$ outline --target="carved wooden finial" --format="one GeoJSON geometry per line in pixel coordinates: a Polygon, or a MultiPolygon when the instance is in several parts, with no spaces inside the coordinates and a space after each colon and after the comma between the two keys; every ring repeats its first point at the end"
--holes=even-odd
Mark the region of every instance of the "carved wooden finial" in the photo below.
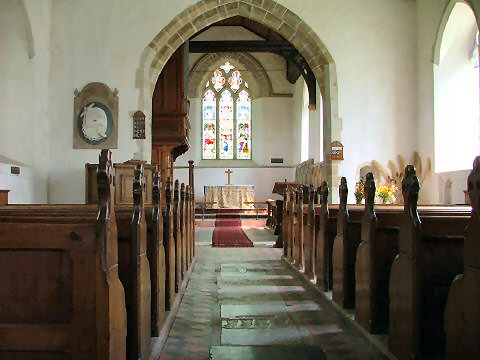
{"type": "Polygon", "coordinates": [[[167,179],[165,192],[166,198],[166,203],[169,207],[171,205],[172,201],[171,191],[172,185],[172,180],[169,176],[167,179]]]}
{"type": "Polygon", "coordinates": [[[153,175],[152,186],[152,198],[153,212],[152,210],[153,219],[158,221],[161,215],[161,191],[162,187],[161,180],[161,176],[159,172],[155,171],[153,175]]]}
{"type": "Polygon", "coordinates": [[[325,181],[324,180],[319,188],[320,198],[320,204],[325,205],[327,204],[328,200],[328,196],[329,192],[328,187],[328,183],[325,181]]]}
{"type": "Polygon", "coordinates": [[[467,183],[467,187],[469,195],[472,208],[474,213],[478,214],[480,210],[480,156],[477,156],[473,163],[473,168],[468,177],[467,183]]]}
{"type": "Polygon", "coordinates": [[[293,187],[289,187],[288,190],[290,198],[290,201],[294,201],[295,195],[295,188],[293,187]]]}
{"type": "Polygon", "coordinates": [[[134,171],[133,192],[134,207],[139,207],[143,205],[143,193],[144,189],[143,182],[143,174],[144,170],[143,168],[143,164],[137,164],[134,171]]]}
{"type": "Polygon", "coordinates": [[[185,201],[186,195],[185,189],[185,185],[183,182],[180,187],[180,195],[182,202],[185,201]]]}
{"type": "Polygon", "coordinates": [[[344,210],[346,209],[348,195],[348,191],[347,180],[345,177],[342,177],[340,183],[339,188],[340,208],[344,210]]]}
{"type": "Polygon", "coordinates": [[[112,183],[112,176],[111,172],[112,166],[112,153],[107,149],[103,149],[99,156],[99,164],[97,170],[97,187],[99,203],[99,207],[98,220],[103,219],[104,220],[110,218],[110,209],[112,205],[111,201],[112,191],[111,187],[112,183]]]}
{"type": "Polygon", "coordinates": [[[419,191],[419,181],[416,175],[416,168],[412,165],[407,165],[405,168],[405,175],[402,181],[402,192],[404,200],[404,210],[408,211],[412,214],[417,211],[417,207],[419,191]]]}
{"type": "Polygon", "coordinates": [[[175,180],[174,191],[174,203],[177,204],[178,204],[179,196],[179,180],[177,179],[175,180]]]}
{"type": "Polygon", "coordinates": [[[365,194],[365,209],[371,213],[373,212],[373,210],[375,199],[376,185],[375,187],[374,177],[372,172],[370,172],[366,174],[364,190],[365,194]]]}
{"type": "Polygon", "coordinates": [[[153,174],[152,195],[152,202],[154,206],[158,206],[161,202],[161,186],[162,188],[161,181],[161,177],[160,173],[157,171],[153,174]]]}

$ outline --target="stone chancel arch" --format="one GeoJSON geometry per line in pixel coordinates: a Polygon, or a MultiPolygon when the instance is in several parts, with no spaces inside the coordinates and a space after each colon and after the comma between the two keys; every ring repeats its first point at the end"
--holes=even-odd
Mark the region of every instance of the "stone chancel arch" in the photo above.
{"type": "MultiPolygon", "coordinates": [[[[328,154],[328,146],[334,140],[341,141],[341,120],[338,116],[338,94],[336,70],[334,61],[327,48],[314,31],[299,17],[287,8],[272,0],[257,1],[253,0],[201,0],[179,14],[164,28],[160,31],[144,50],[140,58],[140,64],[137,75],[140,98],[139,102],[146,114],[151,114],[151,99],[157,79],[165,64],[179,46],[195,34],[208,26],[225,19],[236,16],[244,17],[262,24],[276,31],[294,46],[302,55],[314,74],[322,94],[324,119],[323,146],[324,153],[328,154]]],[[[330,194],[337,194],[336,188],[339,181],[338,170],[338,163],[326,158],[324,165],[324,176],[331,188],[330,194]]]]}

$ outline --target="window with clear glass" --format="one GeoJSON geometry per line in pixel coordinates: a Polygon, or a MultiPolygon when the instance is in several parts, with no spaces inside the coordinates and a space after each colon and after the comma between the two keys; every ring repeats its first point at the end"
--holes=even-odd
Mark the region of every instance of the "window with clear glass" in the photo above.
{"type": "Polygon", "coordinates": [[[230,159],[247,160],[251,159],[251,101],[248,89],[248,85],[242,78],[241,71],[235,70],[235,66],[228,61],[213,72],[212,76],[205,86],[202,103],[202,159],[230,159]]]}

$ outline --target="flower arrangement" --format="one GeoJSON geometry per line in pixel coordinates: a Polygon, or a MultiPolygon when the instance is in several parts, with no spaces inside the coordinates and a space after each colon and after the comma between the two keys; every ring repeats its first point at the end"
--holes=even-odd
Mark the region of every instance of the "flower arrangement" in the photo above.
{"type": "Polygon", "coordinates": [[[365,195],[364,189],[365,185],[365,180],[362,176],[358,182],[357,182],[355,186],[355,190],[354,194],[356,199],[356,203],[359,204],[361,203],[362,199],[364,199],[365,195]]]}
{"type": "Polygon", "coordinates": [[[383,203],[386,204],[389,202],[393,204],[396,200],[395,195],[394,195],[397,190],[398,192],[399,187],[394,184],[393,183],[389,185],[383,185],[381,182],[378,187],[376,189],[375,195],[380,198],[381,198],[383,203]]]}

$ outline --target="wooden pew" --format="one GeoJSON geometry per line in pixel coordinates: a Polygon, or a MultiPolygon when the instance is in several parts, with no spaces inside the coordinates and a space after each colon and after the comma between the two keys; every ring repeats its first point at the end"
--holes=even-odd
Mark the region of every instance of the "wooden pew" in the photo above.
{"type": "MultiPolygon", "coordinates": [[[[139,165],[135,170],[135,178],[133,192],[134,206],[128,205],[116,205],[116,218],[118,245],[118,266],[119,276],[125,290],[127,314],[127,354],[129,359],[147,359],[150,354],[150,338],[152,329],[151,318],[151,292],[150,265],[147,256],[147,242],[145,212],[143,205],[143,198],[142,169],[139,165]]],[[[32,205],[28,206],[13,206],[9,208],[11,215],[20,216],[27,210],[30,217],[40,219],[48,214],[55,216],[68,217],[73,212],[79,218],[88,216],[89,206],[84,206],[77,210],[78,205],[32,205]]],[[[160,317],[164,314],[165,309],[152,306],[160,317]]],[[[164,284],[156,284],[155,289],[164,293],[164,284]]]]}
{"type": "MultiPolygon", "coordinates": [[[[290,223],[289,211],[288,206],[289,206],[288,202],[290,201],[290,197],[289,193],[286,189],[283,195],[284,201],[283,199],[282,224],[282,229],[283,251],[283,257],[287,259],[289,248],[289,236],[291,224],[290,223]]],[[[268,203],[271,200],[267,200],[267,205],[268,203]]]]}
{"type": "Polygon", "coordinates": [[[186,222],[186,200],[185,185],[186,184],[182,183],[180,189],[180,224],[181,246],[181,279],[183,280],[185,276],[187,267],[187,242],[186,225],[185,220],[186,222]]]}
{"type": "Polygon", "coordinates": [[[194,190],[192,186],[189,186],[189,200],[190,198],[189,205],[189,230],[190,234],[189,239],[189,246],[188,244],[189,252],[189,264],[192,264],[195,252],[195,205],[194,190]]]}
{"type": "Polygon", "coordinates": [[[480,359],[480,311],[479,307],[480,293],[480,191],[480,157],[476,157],[472,171],[467,179],[468,191],[472,208],[471,218],[467,226],[463,253],[464,265],[463,274],[457,275],[451,285],[448,296],[445,312],[446,359],[459,359],[463,358],[480,359]]]}
{"type": "Polygon", "coordinates": [[[287,206],[288,210],[287,214],[288,220],[288,227],[286,235],[288,244],[287,245],[287,255],[286,257],[288,262],[293,263],[294,261],[294,249],[295,245],[296,225],[295,208],[296,210],[296,189],[292,187],[287,189],[289,196],[289,200],[287,206]]]}
{"type": "Polygon", "coordinates": [[[304,275],[309,279],[313,278],[314,274],[314,251],[316,232],[317,227],[315,225],[315,210],[314,206],[315,190],[311,185],[307,190],[306,195],[307,195],[306,199],[308,204],[305,210],[305,207],[302,208],[304,215],[304,228],[303,232],[304,240],[303,238],[304,250],[304,275]]]}
{"type": "Polygon", "coordinates": [[[130,233],[126,232],[128,240],[122,243],[119,235],[119,255],[122,259],[119,262],[119,267],[120,279],[124,285],[125,289],[127,312],[127,359],[133,360],[140,359],[145,360],[149,359],[151,351],[151,346],[150,342],[151,334],[151,291],[150,266],[147,257],[147,240],[144,201],[143,165],[137,165],[135,169],[133,187],[133,215],[131,219],[131,228],[130,233]]]}
{"type": "MultiPolygon", "coordinates": [[[[470,209],[461,208],[448,211],[434,209],[427,214],[417,211],[419,184],[413,166],[409,165],[405,170],[406,176],[402,183],[402,190],[405,202],[400,231],[399,253],[393,264],[390,279],[390,310],[389,343],[391,351],[400,359],[408,359],[421,357],[430,358],[443,358],[445,349],[445,337],[443,325],[443,316],[447,299],[449,285],[457,274],[463,270],[463,248],[464,230],[470,216],[470,209]]],[[[453,338],[458,338],[458,334],[452,334],[453,338]]]]}
{"type": "Polygon", "coordinates": [[[295,191],[296,196],[295,205],[294,226],[293,249],[293,263],[296,268],[303,271],[303,244],[304,234],[303,236],[304,228],[303,224],[304,222],[304,213],[303,209],[304,205],[303,196],[304,192],[303,190],[303,186],[299,186],[295,191]]]}
{"type": "Polygon", "coordinates": [[[190,235],[189,239],[190,239],[189,245],[190,249],[189,264],[193,261],[194,254],[195,240],[195,198],[194,189],[195,185],[194,178],[194,163],[193,159],[188,161],[189,165],[189,194],[190,204],[189,202],[190,210],[190,235]]]}
{"type": "MultiPolygon", "coordinates": [[[[165,317],[166,298],[168,294],[165,290],[165,284],[166,280],[165,275],[166,271],[165,266],[165,251],[163,247],[163,237],[153,236],[154,232],[168,239],[168,231],[162,232],[163,220],[168,224],[170,222],[166,217],[161,215],[162,208],[158,207],[155,211],[155,205],[145,210],[148,230],[148,247],[147,256],[150,263],[150,267],[159,269],[155,274],[159,274],[157,280],[154,279],[154,271],[152,269],[152,302],[151,306],[152,314],[151,316],[152,320],[151,330],[153,336],[158,336],[163,324],[165,317]],[[157,227],[154,227],[153,222],[158,217],[157,227]],[[159,251],[151,251],[151,247],[156,247],[159,251]],[[153,294],[158,294],[156,301],[153,294]],[[156,211],[157,216],[153,215],[156,211]]],[[[132,213],[133,209],[131,205],[117,205],[116,210],[117,215],[116,219],[118,230],[118,236],[121,241],[120,262],[125,282],[127,291],[132,284],[128,280],[130,272],[127,267],[137,262],[135,261],[130,261],[130,246],[132,233],[131,229],[132,213]]],[[[16,205],[8,207],[9,212],[20,214],[28,210],[30,215],[40,217],[45,216],[46,211],[55,216],[65,216],[73,211],[71,210],[76,208],[76,216],[86,216],[90,212],[95,211],[95,206],[90,205],[86,205],[77,210],[78,205],[16,205]]],[[[191,222],[190,233],[193,233],[194,222],[191,222]]],[[[168,214],[167,205],[164,210],[168,214]]],[[[142,324],[148,324],[148,322],[143,321],[142,324]]],[[[193,206],[191,203],[190,207],[193,211],[193,206]]],[[[161,203],[159,197],[158,204],[161,203]]],[[[142,339],[147,338],[144,335],[142,339]]]]}
{"type": "Polygon", "coordinates": [[[324,291],[328,291],[332,289],[333,277],[333,267],[332,262],[333,244],[336,233],[336,218],[338,211],[338,206],[333,205],[329,207],[327,202],[328,196],[328,184],[324,181],[318,189],[317,193],[318,193],[320,205],[316,206],[317,226],[315,250],[315,273],[317,280],[317,286],[324,291]]]}
{"type": "Polygon", "coordinates": [[[163,231],[163,219],[161,203],[161,191],[162,187],[160,174],[156,171],[153,176],[153,182],[152,199],[153,205],[151,213],[151,232],[149,230],[147,254],[150,266],[151,282],[151,325],[152,336],[158,337],[165,321],[166,301],[165,288],[166,282],[166,265],[163,231]]]}
{"type": "Polygon", "coordinates": [[[388,288],[391,264],[398,251],[398,232],[399,224],[398,217],[392,217],[392,212],[375,213],[374,206],[376,189],[372,173],[367,173],[365,187],[365,209],[362,217],[361,232],[361,242],[357,250],[355,270],[356,294],[355,301],[355,318],[357,322],[370,332],[375,333],[386,332],[388,327],[388,311],[389,305],[388,288]]]}
{"type": "MultiPolygon", "coordinates": [[[[145,218],[147,226],[147,257],[150,265],[151,283],[151,290],[152,336],[158,336],[165,319],[165,281],[166,283],[165,254],[163,233],[163,218],[161,204],[160,193],[161,186],[159,173],[155,173],[154,177],[152,195],[153,193],[153,204],[145,208],[145,218]]],[[[122,204],[115,207],[117,230],[118,237],[120,242],[119,261],[121,272],[124,279],[124,287],[131,284],[129,280],[125,280],[131,272],[127,267],[137,262],[130,260],[130,246],[132,239],[131,223],[132,219],[133,207],[127,204],[122,204]]],[[[60,205],[12,205],[8,207],[9,216],[20,216],[27,211],[31,217],[41,217],[47,214],[54,216],[66,216],[75,211],[76,217],[87,216],[89,212],[94,211],[95,205],[87,205],[80,207],[77,205],[64,204],[60,205]]]]}
{"type": "Polygon", "coordinates": [[[332,293],[333,301],[345,308],[350,309],[355,308],[355,265],[357,248],[360,243],[361,217],[363,207],[359,206],[353,206],[354,210],[351,215],[347,206],[348,189],[346,177],[342,177],[339,189],[340,204],[337,216],[337,232],[334,241],[332,259],[333,276],[332,293]]]}
{"type": "Polygon", "coordinates": [[[2,285],[0,289],[0,358],[5,360],[42,359],[126,359],[126,319],[124,290],[118,276],[117,235],[113,197],[111,152],[103,150],[100,156],[97,177],[99,200],[97,211],[87,206],[77,205],[79,217],[74,211],[63,217],[57,217],[54,210],[49,214],[47,210],[42,217],[33,217],[27,212],[11,215],[7,207],[3,207],[0,216],[0,278],[2,285]]]}
{"type": "Polygon", "coordinates": [[[190,186],[186,184],[185,191],[185,204],[186,208],[185,215],[185,229],[186,235],[185,254],[186,258],[185,271],[189,271],[187,270],[190,269],[191,254],[190,255],[191,249],[192,234],[191,227],[192,222],[191,215],[192,217],[191,208],[191,201],[192,199],[190,186]]]}
{"type": "Polygon", "coordinates": [[[166,195],[166,205],[164,209],[163,217],[164,223],[163,227],[164,233],[164,242],[166,265],[165,264],[166,272],[166,291],[165,293],[166,297],[165,302],[166,310],[170,310],[175,300],[175,264],[176,258],[175,251],[174,228],[173,203],[172,188],[172,182],[171,178],[167,178],[165,193],[166,195]]]}
{"type": "Polygon", "coordinates": [[[175,247],[175,292],[178,292],[181,284],[181,265],[182,261],[181,256],[182,252],[181,245],[180,215],[180,206],[179,181],[175,179],[174,192],[173,219],[173,231],[175,247]]]}

